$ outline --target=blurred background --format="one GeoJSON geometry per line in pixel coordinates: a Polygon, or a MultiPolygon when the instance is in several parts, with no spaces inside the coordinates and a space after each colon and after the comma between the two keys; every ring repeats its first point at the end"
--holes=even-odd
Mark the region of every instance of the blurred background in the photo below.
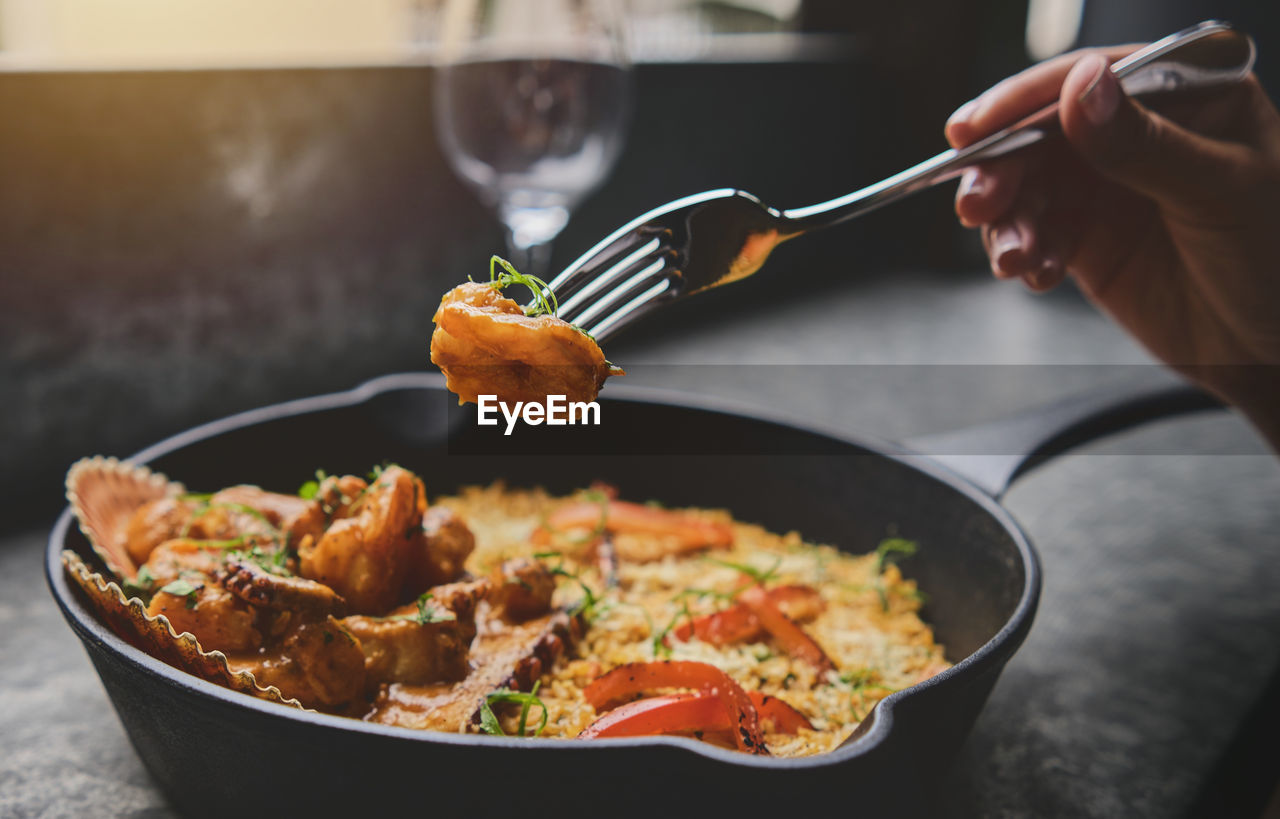
{"type": "MultiPolygon", "coordinates": [[[[428,368],[429,321],[442,291],[469,276],[486,275],[488,256],[505,247],[501,223],[445,158],[433,113],[443,20],[441,0],[184,0],[0,0],[0,459],[0,495],[9,521],[45,520],[60,504],[60,479],[69,462],[91,452],[122,455],[196,423],[264,403],[351,386],[383,372],[428,368]]],[[[1149,40],[1209,16],[1231,19],[1254,33],[1261,45],[1260,74],[1275,89],[1279,48],[1273,4],[1195,0],[1021,0],[869,2],[838,0],[632,0],[626,5],[625,44],[632,64],[632,101],[613,171],[580,203],[552,247],[550,267],[558,269],[633,214],[707,187],[740,186],[781,207],[802,206],[848,192],[938,152],[946,115],[994,81],[1035,61],[1080,45],[1149,40]]],[[[817,287],[853,289],[904,268],[979,277],[984,266],[974,238],[955,225],[947,185],[841,228],[781,247],[764,274],[685,309],[676,308],[625,335],[623,350],[642,350],[649,339],[744,315],[766,321],[773,306],[817,287]]]]}

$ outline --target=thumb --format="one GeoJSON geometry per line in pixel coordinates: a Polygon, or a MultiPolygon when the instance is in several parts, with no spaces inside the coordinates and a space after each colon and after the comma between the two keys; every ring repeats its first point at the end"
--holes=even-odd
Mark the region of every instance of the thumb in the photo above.
{"type": "Polygon", "coordinates": [[[1240,162],[1228,145],[1192,132],[1129,99],[1110,69],[1106,57],[1095,52],[1078,60],[1063,83],[1060,100],[1060,116],[1065,134],[1077,152],[1104,176],[1153,199],[1162,207],[1195,217],[1215,210],[1229,198],[1227,186],[1240,162]]]}

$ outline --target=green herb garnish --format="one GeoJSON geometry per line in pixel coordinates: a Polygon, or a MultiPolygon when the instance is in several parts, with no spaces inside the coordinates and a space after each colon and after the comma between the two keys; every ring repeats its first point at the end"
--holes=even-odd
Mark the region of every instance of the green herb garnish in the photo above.
{"type": "Polygon", "coordinates": [[[876,550],[876,560],[874,568],[874,574],[881,574],[886,566],[891,564],[901,557],[909,557],[917,553],[917,544],[913,541],[901,538],[888,538],[881,541],[876,550]]]}
{"type": "Polygon", "coordinates": [[[156,578],[148,566],[143,564],[133,578],[122,580],[122,589],[127,596],[135,596],[145,600],[150,596],[154,589],[156,578]]]}
{"type": "Polygon", "coordinates": [[[537,696],[541,681],[537,681],[530,692],[521,692],[508,689],[498,689],[487,695],[480,705],[481,727],[485,733],[492,735],[506,736],[497,717],[492,710],[492,703],[517,703],[521,705],[517,736],[527,736],[527,724],[530,708],[535,705],[541,709],[540,721],[531,735],[536,737],[544,730],[548,720],[548,712],[546,706],[537,696]]]}
{"type": "Polygon", "coordinates": [[[289,552],[283,548],[272,551],[267,551],[254,544],[248,551],[233,551],[228,555],[228,559],[253,563],[269,573],[282,576],[293,576],[287,567],[289,552]]]}
{"type": "Polygon", "coordinates": [[[456,615],[446,608],[438,607],[432,602],[433,594],[429,591],[420,595],[416,600],[417,614],[408,614],[394,615],[380,619],[390,621],[406,621],[415,622],[422,625],[433,623],[457,620],[456,615]]]}
{"type": "Polygon", "coordinates": [[[320,485],[328,476],[326,472],[320,468],[315,471],[315,479],[304,482],[299,488],[297,495],[301,498],[307,500],[313,500],[318,493],[320,485]]]}
{"type": "Polygon", "coordinates": [[[782,557],[778,556],[773,565],[767,570],[763,571],[747,564],[719,560],[709,557],[703,558],[714,564],[733,569],[750,577],[759,585],[763,585],[769,580],[776,576],[779,567],[782,561],[782,557]]]}
{"type": "Polygon", "coordinates": [[[593,620],[602,613],[601,600],[579,575],[564,568],[563,563],[564,556],[560,552],[550,551],[534,553],[533,558],[540,560],[555,558],[559,561],[556,565],[548,567],[548,571],[554,576],[565,577],[575,582],[583,591],[583,596],[569,611],[570,616],[576,616],[580,614],[589,622],[593,620]]]}
{"type": "Polygon", "coordinates": [[[693,623],[693,616],[688,606],[687,600],[681,599],[681,608],[664,628],[652,638],[653,651],[655,657],[660,654],[665,657],[672,656],[672,648],[666,644],[666,638],[677,625],[682,617],[687,619],[689,623],[693,623]]]}
{"type": "Polygon", "coordinates": [[[196,596],[200,589],[203,588],[203,584],[194,584],[184,579],[180,578],[167,584],[160,589],[161,592],[177,596],[186,598],[185,604],[187,609],[194,609],[196,606],[196,596]]]}
{"type": "Polygon", "coordinates": [[[490,286],[498,291],[514,284],[522,285],[530,290],[534,301],[533,306],[525,309],[526,316],[533,317],[544,315],[555,316],[558,310],[558,304],[554,294],[545,282],[535,276],[519,273],[510,262],[494,254],[490,261],[490,286]],[[503,272],[499,273],[499,266],[503,272]]]}

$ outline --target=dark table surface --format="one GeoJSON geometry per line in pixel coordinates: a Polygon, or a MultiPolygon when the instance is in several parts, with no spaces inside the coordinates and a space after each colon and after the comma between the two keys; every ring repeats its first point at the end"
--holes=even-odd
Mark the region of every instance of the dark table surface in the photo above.
{"type": "MultiPolygon", "coordinates": [[[[1019,481],[1005,501],[1038,546],[1044,562],[1044,591],[1035,627],[997,686],[952,775],[944,808],[959,816],[1178,816],[1203,803],[1203,790],[1264,692],[1280,655],[1280,464],[1238,416],[1220,412],[1154,423],[1062,457],[1019,481]]],[[[704,327],[686,318],[667,333],[647,332],[610,346],[610,357],[633,366],[632,381],[719,395],[839,429],[893,439],[980,422],[1097,384],[1132,378],[1148,369],[1146,356],[1070,291],[1037,298],[977,275],[901,274],[791,301],[768,314],[745,314],[704,327]]],[[[165,815],[169,809],[135,755],[89,663],[50,599],[40,571],[47,530],[33,527],[0,537],[0,816],[165,815]]]]}

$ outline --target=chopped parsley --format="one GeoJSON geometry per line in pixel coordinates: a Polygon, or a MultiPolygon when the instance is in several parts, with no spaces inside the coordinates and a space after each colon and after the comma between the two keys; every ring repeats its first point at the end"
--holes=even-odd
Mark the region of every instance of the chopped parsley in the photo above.
{"type": "Polygon", "coordinates": [[[288,568],[287,562],[289,557],[289,552],[283,548],[270,551],[265,550],[254,544],[248,551],[237,550],[230,553],[227,559],[238,561],[249,562],[270,573],[281,576],[292,576],[292,572],[288,568]]]}
{"type": "Polygon", "coordinates": [[[143,564],[133,578],[122,580],[122,589],[127,596],[138,597],[145,601],[153,593],[156,579],[149,566],[143,564]]]}
{"type": "Polygon", "coordinates": [[[415,622],[421,625],[456,620],[456,615],[446,608],[437,606],[433,601],[433,594],[429,591],[420,595],[416,600],[417,614],[407,614],[395,615],[381,619],[392,621],[406,621],[415,622]]]}
{"type": "Polygon", "coordinates": [[[203,584],[194,584],[183,578],[180,578],[167,584],[160,589],[161,592],[185,598],[185,604],[187,609],[195,609],[197,602],[197,593],[203,588],[203,584]]]}

